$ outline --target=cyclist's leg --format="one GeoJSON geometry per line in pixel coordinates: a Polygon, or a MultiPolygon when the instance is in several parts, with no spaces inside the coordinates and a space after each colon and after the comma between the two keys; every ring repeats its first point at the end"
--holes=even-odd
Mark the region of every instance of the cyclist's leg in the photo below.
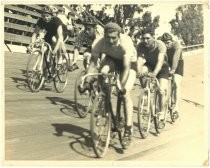
{"type": "Polygon", "coordinates": [[[182,76],[178,74],[174,74],[174,86],[175,98],[174,96],[175,100],[175,104],[174,111],[180,112],[179,111],[179,102],[181,93],[180,88],[181,83],[182,79],[182,76]]]}
{"type": "Polygon", "coordinates": [[[143,76],[140,77],[139,80],[140,83],[142,88],[144,88],[146,84],[146,79],[145,81],[144,75],[147,75],[149,71],[150,73],[151,69],[146,65],[143,65],[142,69],[141,73],[142,71],[143,76]]]}
{"type": "Polygon", "coordinates": [[[159,87],[160,91],[160,111],[161,117],[159,118],[164,117],[164,115],[167,109],[167,99],[168,83],[169,70],[168,66],[163,66],[159,73],[158,73],[157,77],[159,81],[160,87],[159,85],[160,89],[159,87]]]}
{"type": "MultiPolygon", "coordinates": [[[[114,61],[113,59],[109,57],[105,57],[103,62],[102,62],[100,66],[99,71],[100,72],[106,75],[107,74],[110,72],[114,72],[115,68],[115,66],[116,66],[114,61]]],[[[103,92],[107,91],[106,90],[106,86],[104,84],[104,78],[101,76],[99,76],[99,83],[103,92]]]]}
{"type": "Polygon", "coordinates": [[[132,121],[133,115],[133,103],[131,95],[131,91],[134,85],[136,78],[136,71],[134,69],[130,69],[130,70],[129,74],[128,79],[125,86],[126,92],[125,96],[124,94],[125,102],[126,110],[127,114],[127,118],[126,125],[128,126],[132,126],[133,124],[133,119],[132,121]]]}
{"type": "Polygon", "coordinates": [[[83,63],[85,69],[87,69],[90,64],[91,54],[91,52],[85,52],[83,55],[84,58],[83,63]]]}
{"type": "Polygon", "coordinates": [[[137,70],[136,65],[135,63],[131,63],[131,68],[129,72],[129,75],[127,81],[125,85],[126,93],[124,96],[125,102],[124,100],[125,106],[125,112],[127,117],[126,120],[125,130],[123,139],[123,143],[126,147],[127,146],[130,144],[132,135],[133,117],[133,101],[131,95],[131,91],[134,85],[136,78],[136,72],[137,70]]]}

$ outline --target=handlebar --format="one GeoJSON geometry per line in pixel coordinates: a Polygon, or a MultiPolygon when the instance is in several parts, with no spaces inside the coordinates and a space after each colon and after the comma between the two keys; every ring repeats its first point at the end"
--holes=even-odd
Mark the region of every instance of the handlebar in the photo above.
{"type": "Polygon", "coordinates": [[[101,76],[108,77],[109,79],[113,77],[114,78],[116,79],[116,83],[112,85],[118,86],[117,87],[118,89],[120,94],[125,95],[126,93],[126,89],[124,88],[122,88],[122,86],[118,76],[118,74],[114,74],[110,73],[109,74],[97,73],[91,73],[84,75],[81,80],[82,82],[81,81],[81,86],[82,88],[85,82],[85,80],[87,77],[94,76],[101,76]]]}

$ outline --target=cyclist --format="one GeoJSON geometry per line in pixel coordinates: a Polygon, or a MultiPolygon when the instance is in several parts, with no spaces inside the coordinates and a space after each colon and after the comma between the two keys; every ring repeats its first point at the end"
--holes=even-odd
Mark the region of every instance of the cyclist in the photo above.
{"type": "Polygon", "coordinates": [[[174,90],[175,92],[175,106],[173,110],[178,114],[179,110],[179,106],[180,94],[180,86],[183,76],[184,63],[182,53],[182,47],[180,43],[176,41],[173,40],[172,36],[168,33],[164,33],[162,36],[161,40],[164,42],[167,48],[167,54],[168,62],[170,69],[169,74],[172,75],[172,73],[174,78],[173,78],[175,86],[174,90]]]}
{"type": "Polygon", "coordinates": [[[79,51],[84,44],[86,44],[87,49],[85,50],[83,55],[84,57],[84,66],[86,69],[86,65],[89,65],[91,56],[91,47],[92,45],[94,40],[99,38],[103,36],[103,28],[99,26],[95,20],[91,18],[89,18],[84,21],[84,23],[83,21],[85,29],[84,30],[80,32],[75,41],[74,48],[73,60],[72,65],[72,71],[80,68],[78,66],[77,64],[78,56],[79,55],[79,51]]]}
{"type": "MultiPolygon", "coordinates": [[[[142,40],[137,47],[138,60],[137,63],[137,70],[138,74],[140,77],[146,75],[153,77],[157,77],[159,81],[160,87],[160,93],[161,97],[160,100],[161,106],[159,116],[160,114],[160,120],[164,120],[164,112],[166,112],[166,98],[168,85],[169,67],[166,60],[166,47],[163,42],[159,40],[155,40],[153,36],[154,34],[154,30],[149,28],[148,28],[142,31],[142,40]]],[[[143,88],[144,86],[142,78],[140,78],[140,83],[141,81],[143,88]]]]}
{"type": "MultiPolygon", "coordinates": [[[[92,50],[92,56],[89,68],[87,73],[94,72],[97,63],[97,59],[99,58],[102,53],[106,55],[101,63],[99,72],[106,74],[115,70],[120,70],[120,77],[122,88],[126,89],[126,93],[124,96],[127,115],[127,119],[125,127],[125,131],[123,141],[124,145],[127,146],[131,143],[131,132],[133,121],[132,122],[133,108],[133,102],[131,96],[131,90],[134,85],[136,77],[136,63],[137,59],[136,50],[130,37],[127,35],[121,33],[122,31],[121,27],[117,23],[110,22],[105,25],[104,30],[105,28],[105,33],[104,37],[99,40],[93,45],[92,50]]],[[[90,87],[90,83],[91,79],[89,78],[84,85],[84,88],[79,88],[80,92],[84,92],[88,88],[90,87]]]]}
{"type": "Polygon", "coordinates": [[[53,16],[58,10],[56,7],[52,6],[45,6],[42,11],[42,17],[38,20],[33,34],[32,33],[31,43],[35,42],[36,39],[38,34],[42,31],[45,30],[46,32],[44,36],[44,40],[52,46],[52,54],[57,54],[57,52],[59,49],[63,49],[62,50],[67,57],[66,49],[64,41],[68,36],[67,28],[66,27],[58,17],[54,16],[53,16]]]}

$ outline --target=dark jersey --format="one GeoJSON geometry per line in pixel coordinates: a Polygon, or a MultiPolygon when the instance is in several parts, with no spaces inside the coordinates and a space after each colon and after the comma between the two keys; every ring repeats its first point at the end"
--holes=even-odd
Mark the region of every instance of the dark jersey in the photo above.
{"type": "MultiPolygon", "coordinates": [[[[165,53],[166,56],[166,47],[164,43],[158,40],[153,41],[155,42],[155,47],[152,49],[145,46],[143,42],[142,42],[137,46],[137,50],[138,56],[139,58],[139,56],[145,59],[146,60],[146,64],[150,66],[153,70],[154,69],[158,61],[158,57],[159,53],[165,53]]],[[[167,58],[165,55],[165,59],[163,64],[167,64],[167,58]]]]}
{"type": "Polygon", "coordinates": [[[37,23],[37,26],[41,28],[41,29],[45,29],[47,32],[44,39],[45,39],[45,41],[51,44],[52,38],[54,36],[57,34],[57,30],[60,25],[62,25],[63,31],[64,34],[67,30],[67,28],[63,23],[58,17],[52,17],[52,19],[48,22],[46,22],[42,19],[44,18],[40,18],[37,23]]]}

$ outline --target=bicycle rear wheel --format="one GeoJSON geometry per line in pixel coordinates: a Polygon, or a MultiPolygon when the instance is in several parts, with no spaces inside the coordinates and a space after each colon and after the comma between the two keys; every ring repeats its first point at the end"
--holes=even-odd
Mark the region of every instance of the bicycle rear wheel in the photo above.
{"type": "Polygon", "coordinates": [[[151,117],[150,102],[148,92],[146,89],[144,92],[143,90],[143,94],[139,96],[138,109],[138,126],[140,133],[141,137],[145,139],[148,135],[150,128],[151,121],[151,117]]]}
{"type": "Polygon", "coordinates": [[[110,112],[109,112],[106,104],[107,104],[105,96],[101,93],[99,93],[94,100],[93,108],[92,110],[90,124],[91,136],[93,144],[93,148],[95,153],[97,157],[101,157],[100,158],[104,156],[108,148],[109,143],[110,139],[111,123],[111,116],[110,112]]]}
{"type": "Polygon", "coordinates": [[[64,53],[63,52],[58,60],[57,65],[57,66],[55,70],[54,84],[55,90],[59,93],[63,92],[67,84],[68,80],[68,62],[67,58],[66,58],[64,53]]]}
{"type": "Polygon", "coordinates": [[[29,88],[32,92],[38,92],[41,88],[44,82],[44,78],[42,70],[43,66],[42,54],[41,50],[34,50],[29,57],[27,65],[27,81],[29,88]]]}
{"type": "Polygon", "coordinates": [[[165,126],[166,123],[167,113],[165,110],[163,118],[159,113],[161,108],[160,99],[160,95],[159,91],[155,91],[154,98],[154,104],[153,108],[154,112],[154,122],[156,133],[158,134],[162,131],[165,126]]]}
{"type": "Polygon", "coordinates": [[[78,87],[81,83],[81,79],[86,73],[86,71],[84,70],[82,71],[81,71],[77,77],[75,82],[74,95],[75,107],[78,114],[80,118],[85,118],[90,109],[92,103],[91,96],[89,91],[87,91],[84,93],[80,93],[78,89],[78,87]]]}

